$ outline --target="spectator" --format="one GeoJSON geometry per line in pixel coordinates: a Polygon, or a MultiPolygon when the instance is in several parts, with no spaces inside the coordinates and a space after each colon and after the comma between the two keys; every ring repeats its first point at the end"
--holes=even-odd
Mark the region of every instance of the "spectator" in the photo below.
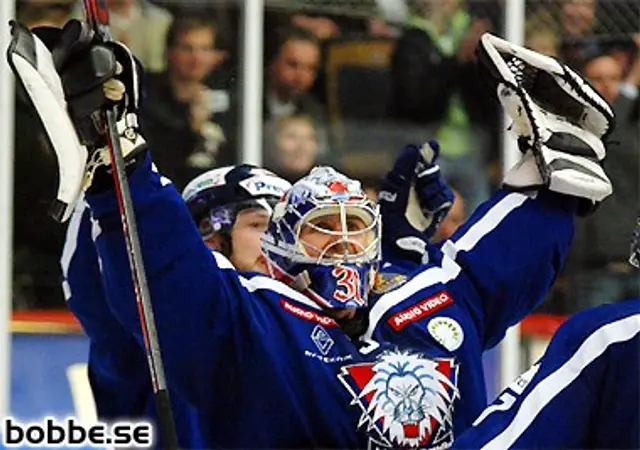
{"type": "Polygon", "coordinates": [[[629,36],[638,31],[638,2],[614,1],[578,0],[563,0],[561,6],[558,20],[562,39],[561,50],[561,59],[572,67],[580,67],[587,56],[596,54],[604,39],[608,40],[613,36],[629,36]]]}
{"type": "Polygon", "coordinates": [[[328,148],[326,129],[326,110],[309,92],[318,74],[318,70],[321,62],[319,42],[315,36],[305,29],[293,27],[283,31],[280,37],[278,47],[273,58],[269,61],[267,82],[265,88],[265,121],[278,117],[294,114],[305,114],[310,116],[315,123],[318,136],[320,154],[326,154],[328,148]]]}
{"type": "MultiPolygon", "coordinates": [[[[265,38],[265,44],[271,53],[273,48],[277,48],[277,33],[273,33],[273,30],[280,30],[287,27],[293,26],[307,31],[317,38],[321,51],[321,60],[323,59],[324,53],[334,40],[343,40],[367,38],[373,37],[386,38],[397,36],[397,31],[376,15],[380,12],[386,13],[387,11],[382,11],[378,1],[366,0],[358,4],[358,9],[361,14],[327,14],[326,11],[310,12],[306,14],[299,13],[291,14],[267,9],[265,19],[267,26],[265,38]]],[[[319,69],[315,82],[309,91],[322,105],[327,103],[326,81],[324,71],[319,69]]]]}
{"type": "Polygon", "coordinates": [[[481,34],[490,26],[488,20],[473,19],[463,8],[459,0],[450,0],[439,2],[424,0],[411,3],[410,14],[392,58],[391,76],[392,80],[390,115],[403,125],[413,129],[420,127],[423,136],[437,137],[442,147],[440,163],[444,172],[459,180],[459,189],[472,210],[489,196],[489,184],[485,175],[485,165],[497,159],[498,114],[491,99],[482,95],[486,90],[475,76],[474,51],[481,34]]]}
{"type": "Polygon", "coordinates": [[[266,126],[265,135],[266,140],[265,149],[266,154],[265,161],[265,166],[290,181],[296,181],[311,170],[316,163],[318,151],[317,135],[312,118],[302,114],[278,117],[266,126]]]}
{"type": "Polygon", "coordinates": [[[448,239],[455,233],[459,226],[463,224],[466,218],[465,205],[464,199],[459,192],[454,189],[453,191],[455,195],[454,201],[449,211],[439,226],[431,240],[435,243],[439,243],[448,239]]]}
{"type": "Polygon", "coordinates": [[[601,53],[588,59],[585,63],[583,70],[584,74],[591,82],[596,89],[612,105],[619,95],[622,79],[622,68],[616,59],[605,53],[601,53]]]}
{"type": "Polygon", "coordinates": [[[617,1],[575,0],[559,0],[557,7],[551,8],[547,5],[538,6],[528,15],[527,26],[527,40],[530,34],[549,34],[548,29],[558,36],[558,58],[572,67],[581,67],[588,56],[598,52],[603,42],[613,42],[612,37],[625,48],[623,57],[627,58],[627,51],[630,43],[633,48],[633,43],[624,37],[637,32],[638,16],[638,2],[615,0],[617,1]]]}
{"type": "Polygon", "coordinates": [[[127,45],[141,62],[148,71],[160,71],[165,69],[165,53],[164,38],[173,18],[168,11],[155,5],[147,0],[108,0],[107,4],[110,12],[110,27],[115,39],[121,41],[127,45]]]}
{"type": "Polygon", "coordinates": [[[61,28],[70,19],[76,0],[23,0],[17,2],[17,15],[18,21],[29,28],[47,26],[61,28]]]}
{"type": "Polygon", "coordinates": [[[154,150],[154,159],[165,175],[182,189],[188,181],[200,173],[221,164],[230,164],[236,161],[232,151],[235,134],[235,111],[232,92],[223,89],[213,90],[207,85],[207,80],[224,58],[215,50],[216,32],[214,24],[207,19],[193,16],[177,17],[168,31],[166,39],[167,57],[167,69],[161,73],[149,74],[147,99],[142,118],[147,138],[154,150]]]}
{"type": "Polygon", "coordinates": [[[559,57],[559,50],[560,40],[557,25],[552,15],[547,8],[541,8],[526,21],[525,30],[525,46],[533,50],[555,58],[559,57]]]}
{"type": "Polygon", "coordinates": [[[637,86],[639,73],[637,60],[627,78],[623,79],[623,70],[616,59],[604,51],[589,56],[583,70],[584,74],[601,94],[611,103],[616,116],[616,127],[608,139],[610,146],[606,163],[608,173],[615,187],[610,199],[602,204],[598,213],[578,222],[575,241],[567,263],[566,275],[568,279],[568,300],[572,308],[580,309],[635,296],[640,296],[640,286],[637,275],[632,272],[627,264],[629,245],[626,231],[634,226],[640,203],[640,129],[638,119],[633,112],[638,100],[637,86]]]}
{"type": "Polygon", "coordinates": [[[596,18],[596,7],[595,0],[563,0],[561,6],[559,20],[561,34],[562,38],[561,51],[560,55],[562,60],[572,67],[579,67],[584,60],[585,53],[593,52],[598,47],[598,39],[595,35],[595,31],[597,23],[596,18]]]}
{"type": "Polygon", "coordinates": [[[596,22],[595,5],[595,0],[565,0],[561,2],[560,16],[562,27],[564,34],[568,36],[580,37],[587,36],[592,33],[596,22]]]}

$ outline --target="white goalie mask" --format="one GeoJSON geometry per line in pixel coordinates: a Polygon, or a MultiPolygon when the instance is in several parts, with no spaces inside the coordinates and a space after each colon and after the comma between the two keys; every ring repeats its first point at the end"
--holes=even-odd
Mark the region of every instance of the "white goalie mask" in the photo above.
{"type": "Polygon", "coordinates": [[[317,167],[295,184],[275,207],[269,229],[263,238],[263,249],[269,260],[270,269],[275,277],[282,278],[325,308],[360,308],[366,306],[368,293],[371,288],[380,258],[381,226],[379,207],[367,197],[358,181],[351,179],[329,167],[317,167]]]}

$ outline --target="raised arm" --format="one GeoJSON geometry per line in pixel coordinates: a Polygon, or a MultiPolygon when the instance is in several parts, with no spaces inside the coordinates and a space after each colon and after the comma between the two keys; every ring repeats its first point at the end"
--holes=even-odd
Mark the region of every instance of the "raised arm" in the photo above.
{"type": "MultiPolygon", "coordinates": [[[[252,296],[226,259],[214,256],[204,244],[183,201],[170,182],[152,170],[149,152],[137,128],[137,110],[141,76],[138,65],[126,47],[116,43],[97,43],[86,24],[71,20],[62,30],[46,29],[41,39],[24,27],[14,25],[12,46],[8,53],[14,70],[26,87],[45,126],[53,144],[60,168],[61,185],[67,195],[61,197],[56,205],[56,217],[65,219],[68,207],[75,201],[72,194],[84,190],[96,223],[95,244],[100,261],[105,295],[112,315],[142,346],[143,340],[115,192],[103,124],[96,118],[104,108],[112,108],[117,114],[119,138],[130,181],[130,187],[139,230],[142,254],[146,268],[168,382],[194,403],[209,401],[211,393],[208,388],[214,379],[233,380],[236,357],[235,345],[242,334],[243,322],[251,319],[254,302],[248,301],[252,296]],[[82,151],[89,154],[87,162],[82,156],[82,151]]],[[[85,238],[78,242],[78,252],[88,255],[93,242],[85,238]]],[[[230,388],[215,395],[230,395],[234,384],[228,383],[230,388]]]]}
{"type": "MultiPolygon", "coordinates": [[[[141,246],[159,338],[168,378],[192,401],[202,401],[206,395],[201,390],[210,385],[215,373],[224,376],[217,368],[227,366],[230,375],[233,371],[237,336],[234,330],[240,328],[251,307],[250,296],[230,263],[222,256],[213,254],[204,244],[182,199],[172,184],[165,183],[159,174],[151,170],[151,162],[148,156],[129,178],[140,237],[141,246]]],[[[112,190],[86,196],[101,231],[95,243],[102,263],[102,271],[110,307],[120,322],[142,342],[138,313],[115,196],[112,190]]]]}
{"type": "MultiPolygon", "coordinates": [[[[396,290],[382,296],[376,301],[371,310],[369,331],[372,336],[376,329],[394,335],[392,323],[390,330],[384,330],[398,314],[443,291],[453,299],[453,303],[466,310],[473,321],[482,347],[487,348],[497,343],[508,326],[518,321],[542,300],[561,268],[573,235],[573,224],[576,200],[548,192],[533,196],[501,190],[478,208],[467,222],[448,240],[440,247],[430,250],[430,262],[413,273],[410,280],[396,290]]],[[[403,334],[416,334],[412,342],[421,342],[421,336],[428,331],[421,324],[422,319],[429,321],[430,314],[412,316],[411,322],[417,322],[417,327],[403,327],[403,334]]]]}
{"type": "Polygon", "coordinates": [[[577,200],[549,192],[541,192],[534,196],[500,190],[487,202],[479,207],[470,218],[441,248],[442,256],[441,267],[450,268],[451,279],[446,281],[447,289],[466,291],[466,307],[471,311],[481,332],[485,348],[491,347],[499,342],[507,328],[521,320],[543,300],[563,266],[570,247],[574,231],[574,218],[577,207],[577,200]]]}
{"type": "MultiPolygon", "coordinates": [[[[467,223],[449,240],[442,244],[441,250],[422,271],[403,288],[409,296],[422,289],[448,289],[470,311],[484,347],[492,346],[500,340],[507,327],[521,319],[543,299],[561,268],[573,235],[573,216],[593,213],[596,205],[612,193],[612,185],[600,164],[607,152],[602,140],[613,126],[613,114],[606,101],[572,70],[555,60],[509,43],[486,33],[479,47],[480,70],[492,82],[491,87],[514,122],[511,128],[517,135],[522,158],[505,176],[502,190],[475,211],[467,223]]],[[[387,297],[373,307],[374,324],[399,305],[387,297]]],[[[396,294],[395,299],[406,305],[396,294]]]]}
{"type": "Polygon", "coordinates": [[[86,202],[80,200],[69,222],[61,261],[64,291],[68,306],[79,321],[90,340],[88,374],[98,415],[102,419],[111,419],[140,417],[145,416],[152,389],[144,351],[132,334],[119,323],[108,306],[97,254],[92,238],[92,229],[97,232],[90,219],[90,211],[86,202]]]}

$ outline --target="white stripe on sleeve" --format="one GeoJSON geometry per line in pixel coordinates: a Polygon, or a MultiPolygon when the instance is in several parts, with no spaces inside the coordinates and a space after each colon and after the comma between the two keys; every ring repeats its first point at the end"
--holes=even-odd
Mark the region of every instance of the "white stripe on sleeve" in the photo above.
{"type": "Polygon", "coordinates": [[[539,383],[525,398],[511,423],[503,431],[481,448],[485,450],[502,450],[511,447],[516,441],[527,429],[546,405],[550,403],[560,392],[576,379],[585,368],[605,352],[608,347],[616,343],[630,340],[640,332],[640,314],[636,314],[605,325],[593,332],[582,344],[570,359],[539,383]]]}
{"type": "Polygon", "coordinates": [[[371,310],[370,315],[370,324],[364,336],[365,339],[371,339],[373,332],[384,315],[392,308],[425,287],[439,283],[446,283],[456,278],[460,272],[460,267],[456,264],[455,259],[459,251],[470,251],[481,239],[492,231],[514,210],[523,204],[530,197],[519,193],[510,193],[489,209],[483,217],[474,224],[460,237],[455,242],[447,241],[442,248],[444,255],[441,267],[433,266],[415,276],[403,286],[381,297],[371,310]]]}
{"type": "Polygon", "coordinates": [[[79,231],[81,220],[85,210],[88,206],[84,200],[84,198],[80,198],[77,202],[70,219],[60,260],[60,264],[63,276],[62,287],[64,296],[66,301],[70,300],[72,293],[67,279],[71,261],[76,251],[78,242],[79,231]]]}

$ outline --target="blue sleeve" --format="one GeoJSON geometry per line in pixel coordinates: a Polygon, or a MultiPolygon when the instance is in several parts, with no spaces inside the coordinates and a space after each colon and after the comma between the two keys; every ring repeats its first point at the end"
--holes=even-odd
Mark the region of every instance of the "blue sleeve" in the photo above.
{"type": "Polygon", "coordinates": [[[481,331],[481,339],[486,349],[492,347],[500,341],[508,328],[522,319],[539,305],[547,294],[563,265],[568,253],[574,232],[575,200],[548,192],[540,192],[536,199],[523,194],[500,191],[489,200],[476,209],[469,220],[447,241],[442,244],[443,266],[450,265],[452,273],[446,287],[468,293],[461,296],[481,331]]]}
{"type": "MultiPolygon", "coordinates": [[[[481,348],[490,348],[500,341],[508,327],[518,322],[538,305],[544,298],[562,267],[573,236],[574,200],[541,192],[536,199],[523,194],[499,191],[488,201],[481,205],[456,233],[439,247],[428,249],[430,262],[418,268],[404,286],[380,298],[371,309],[369,330],[373,330],[394,315],[444,290],[472,321],[481,348]]],[[[405,327],[402,333],[426,333],[419,318],[417,327],[405,327]]]]}
{"type": "Polygon", "coordinates": [[[110,310],[105,296],[96,249],[93,243],[90,212],[85,202],[80,201],[69,223],[61,262],[64,279],[63,283],[65,295],[70,309],[80,322],[90,340],[88,373],[99,418],[112,419],[127,417],[140,417],[145,414],[151,392],[151,384],[145,356],[143,350],[135,339],[116,319],[110,310]]]}
{"type": "Polygon", "coordinates": [[[639,413],[637,408],[640,346],[640,299],[594,308],[578,314],[560,327],[540,361],[508,386],[501,394],[476,420],[473,425],[456,440],[453,448],[503,449],[508,448],[640,448],[640,437],[638,433],[639,413]]]}
{"type": "MultiPolygon", "coordinates": [[[[242,342],[243,333],[248,329],[261,327],[260,318],[254,316],[251,295],[232,266],[224,257],[213,253],[206,247],[181,197],[172,184],[151,168],[149,156],[129,177],[141,248],[165,371],[170,387],[196,405],[211,404],[211,386],[229,386],[227,392],[216,392],[216,400],[233,396],[238,367],[242,358],[237,342],[242,342]]],[[[115,195],[111,191],[87,196],[92,212],[100,227],[101,231],[96,242],[101,261],[108,301],[117,318],[142,344],[143,339],[125,244],[115,195]]]]}

